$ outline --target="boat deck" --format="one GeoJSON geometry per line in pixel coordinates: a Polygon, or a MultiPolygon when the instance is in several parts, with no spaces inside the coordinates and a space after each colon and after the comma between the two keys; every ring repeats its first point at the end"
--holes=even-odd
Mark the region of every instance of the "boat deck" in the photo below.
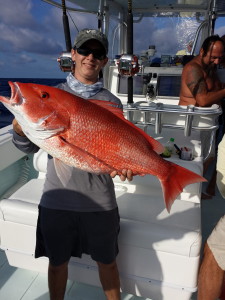
{"type": "MultiPolygon", "coordinates": [[[[49,297],[47,281],[47,274],[43,274],[37,272],[13,267],[8,264],[4,251],[0,250],[0,300],[49,300],[49,297]]],[[[96,287],[75,282],[68,280],[66,292],[65,300],[105,300],[103,292],[101,288],[96,287]]],[[[124,293],[122,293],[121,300],[149,300],[151,299],[139,297],[124,293]]]]}
{"type": "MultiPolygon", "coordinates": [[[[36,272],[13,267],[8,264],[4,251],[0,250],[0,300],[49,300],[47,280],[47,275],[36,272]]],[[[216,196],[209,200],[202,200],[202,223],[203,243],[219,219],[225,212],[225,203],[217,188],[216,190],[216,196]]],[[[68,281],[65,300],[70,300],[74,299],[79,300],[104,300],[105,298],[101,288],[91,286],[79,283],[68,281]]],[[[144,298],[122,293],[121,298],[123,300],[153,300],[155,299],[144,298]]],[[[197,292],[192,296],[191,300],[197,300],[197,292]]],[[[203,187],[203,192],[206,184],[204,182],[203,187]]],[[[210,173],[206,174],[207,179],[210,173]]]]}

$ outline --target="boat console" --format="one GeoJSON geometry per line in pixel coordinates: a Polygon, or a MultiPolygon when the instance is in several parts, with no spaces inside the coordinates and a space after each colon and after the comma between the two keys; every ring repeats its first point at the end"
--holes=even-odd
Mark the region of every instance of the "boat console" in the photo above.
{"type": "MultiPolygon", "coordinates": [[[[145,101],[148,103],[158,103],[158,102],[170,104],[178,104],[179,100],[180,85],[181,81],[182,67],[144,67],[141,72],[138,73],[133,76],[133,99],[134,103],[138,101],[145,101]]],[[[125,105],[127,102],[127,76],[121,76],[118,71],[118,67],[113,65],[109,67],[109,71],[108,86],[110,91],[115,95],[120,98],[125,105]]]]}

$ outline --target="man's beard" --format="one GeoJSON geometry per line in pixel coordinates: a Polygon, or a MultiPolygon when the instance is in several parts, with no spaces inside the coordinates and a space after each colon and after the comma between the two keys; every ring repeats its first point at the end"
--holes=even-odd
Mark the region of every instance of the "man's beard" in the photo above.
{"type": "Polygon", "coordinates": [[[205,72],[207,76],[208,77],[212,77],[215,73],[217,69],[217,65],[213,63],[206,64],[203,62],[203,58],[202,60],[202,63],[203,69],[205,72]]]}

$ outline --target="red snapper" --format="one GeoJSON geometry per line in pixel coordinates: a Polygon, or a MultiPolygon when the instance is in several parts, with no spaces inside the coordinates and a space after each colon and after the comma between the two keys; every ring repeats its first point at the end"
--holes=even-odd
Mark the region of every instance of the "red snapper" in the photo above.
{"type": "MultiPolygon", "coordinates": [[[[63,161],[68,166],[76,167],[89,172],[100,173],[110,173],[115,170],[120,174],[123,169],[131,169],[134,175],[142,175],[150,174],[158,177],[161,183],[166,207],[169,212],[173,202],[182,191],[185,186],[193,183],[206,181],[204,178],[191,171],[164,159],[158,154],[163,152],[163,146],[157,141],[148,135],[146,133],[124,118],[122,110],[115,108],[115,104],[107,101],[95,100],[87,100],[69,93],[63,90],[52,87],[30,83],[9,82],[11,89],[11,99],[0,96],[0,101],[12,112],[21,126],[24,132],[30,140],[58,160],[55,160],[57,169],[61,168],[59,161],[63,161]]],[[[62,170],[57,173],[63,173],[62,170]]]]}

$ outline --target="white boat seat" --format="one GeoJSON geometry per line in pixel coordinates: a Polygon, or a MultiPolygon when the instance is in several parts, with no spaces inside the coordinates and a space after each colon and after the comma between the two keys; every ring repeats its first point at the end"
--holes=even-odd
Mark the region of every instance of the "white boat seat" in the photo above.
{"type": "Polygon", "coordinates": [[[10,196],[9,199],[3,199],[1,202],[1,210],[3,214],[5,221],[13,222],[27,225],[36,226],[37,220],[37,207],[40,201],[42,193],[44,183],[44,179],[37,178],[31,180],[10,196]]]}
{"type": "MultiPolygon", "coordinates": [[[[197,255],[196,250],[192,253],[194,241],[198,240],[200,222],[199,215],[199,205],[191,202],[184,202],[180,200],[175,201],[174,205],[170,214],[165,209],[162,197],[153,195],[151,199],[147,199],[146,195],[128,194],[125,191],[124,195],[118,197],[118,203],[121,219],[121,227],[120,242],[127,245],[132,245],[136,247],[150,248],[154,245],[155,250],[165,251],[182,255],[189,255],[193,256],[197,255]],[[177,214],[175,219],[172,217],[177,214]]],[[[36,226],[38,211],[38,205],[42,192],[42,188],[44,183],[44,179],[36,179],[30,181],[23,187],[16,192],[8,199],[1,200],[1,208],[5,221],[32,226],[36,226]],[[32,194],[28,192],[32,190],[32,194]]]]}

